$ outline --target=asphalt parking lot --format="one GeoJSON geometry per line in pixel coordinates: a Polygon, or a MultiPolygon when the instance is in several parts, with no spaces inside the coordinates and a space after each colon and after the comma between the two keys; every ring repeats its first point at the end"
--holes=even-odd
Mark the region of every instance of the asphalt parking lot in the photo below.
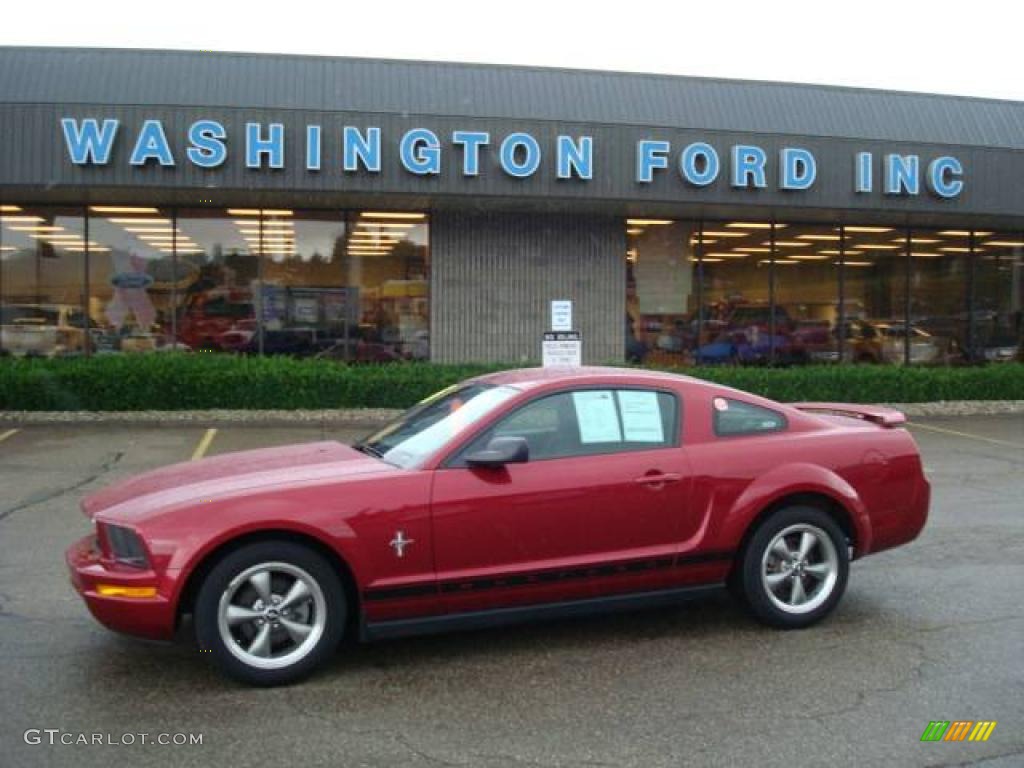
{"type": "Polygon", "coordinates": [[[352,439],[356,434],[319,428],[258,428],[39,426],[0,431],[0,766],[218,765],[389,766],[656,766],[951,765],[1020,766],[1024,754],[1024,416],[925,419],[913,424],[933,487],[933,514],[921,538],[909,546],[854,563],[847,595],[834,617],[809,631],[782,633],[757,626],[724,595],[677,609],[347,647],[327,670],[298,687],[270,690],[246,689],[217,677],[193,645],[161,646],[116,636],[97,624],[71,589],[63,562],[63,549],[90,529],[77,507],[80,495],[119,477],[171,462],[250,447],[325,438],[352,439]],[[202,745],[59,745],[25,744],[26,729],[55,729],[74,734],[202,733],[202,745]],[[998,724],[987,743],[920,743],[921,735],[930,720],[996,720],[998,724]]]}

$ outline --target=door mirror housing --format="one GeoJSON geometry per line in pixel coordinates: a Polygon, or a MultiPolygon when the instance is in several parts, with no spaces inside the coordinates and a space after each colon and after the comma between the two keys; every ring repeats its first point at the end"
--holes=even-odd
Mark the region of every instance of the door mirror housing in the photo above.
{"type": "Polygon", "coordinates": [[[475,451],[466,455],[465,460],[469,466],[497,468],[512,463],[526,463],[529,459],[529,448],[526,439],[522,437],[496,437],[491,439],[484,449],[475,451]]]}

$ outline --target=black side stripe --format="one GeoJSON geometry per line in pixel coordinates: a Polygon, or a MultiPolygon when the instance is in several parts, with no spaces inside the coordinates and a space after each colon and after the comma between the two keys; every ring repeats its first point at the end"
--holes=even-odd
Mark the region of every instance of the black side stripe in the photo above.
{"type": "Polygon", "coordinates": [[[475,579],[443,581],[368,590],[363,592],[363,599],[369,601],[378,601],[420,597],[429,595],[473,592],[522,586],[581,580],[670,568],[676,568],[716,562],[731,561],[734,555],[733,551],[711,551],[680,557],[673,564],[673,557],[663,557],[631,561],[617,564],[599,565],[568,569],[556,569],[475,579]]]}
{"type": "Polygon", "coordinates": [[[430,583],[406,586],[392,587],[382,588],[363,591],[363,599],[373,601],[418,597],[436,594],[437,588],[436,583],[430,583]]]}

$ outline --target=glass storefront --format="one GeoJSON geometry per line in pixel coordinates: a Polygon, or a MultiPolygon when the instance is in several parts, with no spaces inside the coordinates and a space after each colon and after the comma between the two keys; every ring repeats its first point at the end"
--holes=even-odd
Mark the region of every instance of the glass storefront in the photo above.
{"type": "Polygon", "coordinates": [[[777,309],[775,347],[777,361],[787,363],[833,363],[839,361],[844,351],[840,342],[841,318],[848,319],[857,309],[849,303],[841,307],[839,287],[839,262],[843,235],[832,226],[776,225],[774,268],[774,293],[777,309]]]}
{"type": "MultiPolygon", "coordinates": [[[[928,363],[943,363],[958,362],[967,358],[972,344],[971,327],[968,317],[970,277],[972,263],[972,233],[965,230],[915,230],[910,233],[909,288],[909,343],[911,362],[928,363]]],[[[973,237],[986,236],[991,232],[977,232],[973,237]]],[[[976,264],[978,252],[973,259],[976,264]]]]}
{"type": "Polygon", "coordinates": [[[864,364],[952,364],[1021,359],[1024,297],[1024,239],[1019,233],[958,229],[914,230],[868,224],[829,225],[755,221],[688,222],[665,219],[628,219],[627,224],[626,360],[650,365],[855,363],[864,364]]]}
{"type": "Polygon", "coordinates": [[[629,361],[661,365],[683,364],[693,356],[695,326],[692,321],[696,309],[695,262],[695,227],[692,223],[653,219],[637,219],[627,221],[627,253],[626,356],[629,361]]]}
{"type": "MultiPolygon", "coordinates": [[[[430,359],[430,261],[428,216],[414,212],[109,206],[67,207],[3,204],[0,217],[0,354],[46,356],[183,351],[324,357],[348,363],[430,359]]],[[[859,364],[954,364],[1021,359],[1024,297],[1024,234],[1013,231],[905,228],[862,223],[841,225],[749,220],[695,221],[632,217],[626,221],[625,359],[649,365],[854,363],[859,364]]]]}
{"type": "Polygon", "coordinates": [[[0,213],[0,354],[45,356],[181,351],[328,357],[350,363],[429,359],[429,225],[426,214],[377,211],[168,208],[121,206],[63,208],[4,205],[0,213]]]}
{"type": "Polygon", "coordinates": [[[91,324],[91,353],[144,352],[175,347],[175,316],[178,303],[174,282],[175,266],[173,253],[174,231],[172,214],[164,209],[115,206],[96,206],[89,211],[90,242],[87,285],[88,313],[91,324]]]}
{"type": "Polygon", "coordinates": [[[33,208],[5,205],[0,217],[2,228],[0,240],[0,344],[5,353],[20,355],[55,356],[85,354],[90,346],[90,329],[87,320],[88,292],[87,288],[85,219],[81,208],[33,208]]]}
{"type": "Polygon", "coordinates": [[[844,360],[860,364],[903,364],[907,360],[905,347],[908,288],[907,234],[897,228],[864,224],[855,224],[842,227],[842,256],[844,319],[844,360]]]}
{"type": "Polygon", "coordinates": [[[1018,232],[1004,232],[996,231],[984,236],[975,235],[974,275],[970,315],[972,330],[971,360],[997,362],[1017,358],[1024,341],[1024,237],[1018,232]]]}
{"type": "Polygon", "coordinates": [[[781,337],[786,332],[778,305],[773,308],[771,297],[771,243],[780,230],[768,222],[723,222],[715,226],[708,225],[699,231],[698,240],[700,260],[698,281],[700,286],[702,311],[698,318],[699,342],[694,355],[694,362],[704,365],[717,364],[764,363],[783,353],[781,337]]]}

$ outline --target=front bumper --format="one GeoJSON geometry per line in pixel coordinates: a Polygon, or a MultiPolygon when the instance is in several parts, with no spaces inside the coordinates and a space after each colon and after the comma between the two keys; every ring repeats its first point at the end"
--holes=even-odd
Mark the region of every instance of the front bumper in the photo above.
{"type": "Polygon", "coordinates": [[[90,535],[73,544],[66,552],[65,558],[70,572],[71,582],[93,615],[101,624],[115,631],[156,640],[170,640],[174,637],[175,621],[173,604],[160,589],[160,579],[153,571],[130,568],[105,562],[97,545],[95,536],[90,535]],[[119,587],[156,587],[156,596],[142,598],[101,595],[98,590],[101,585],[119,587]]]}

